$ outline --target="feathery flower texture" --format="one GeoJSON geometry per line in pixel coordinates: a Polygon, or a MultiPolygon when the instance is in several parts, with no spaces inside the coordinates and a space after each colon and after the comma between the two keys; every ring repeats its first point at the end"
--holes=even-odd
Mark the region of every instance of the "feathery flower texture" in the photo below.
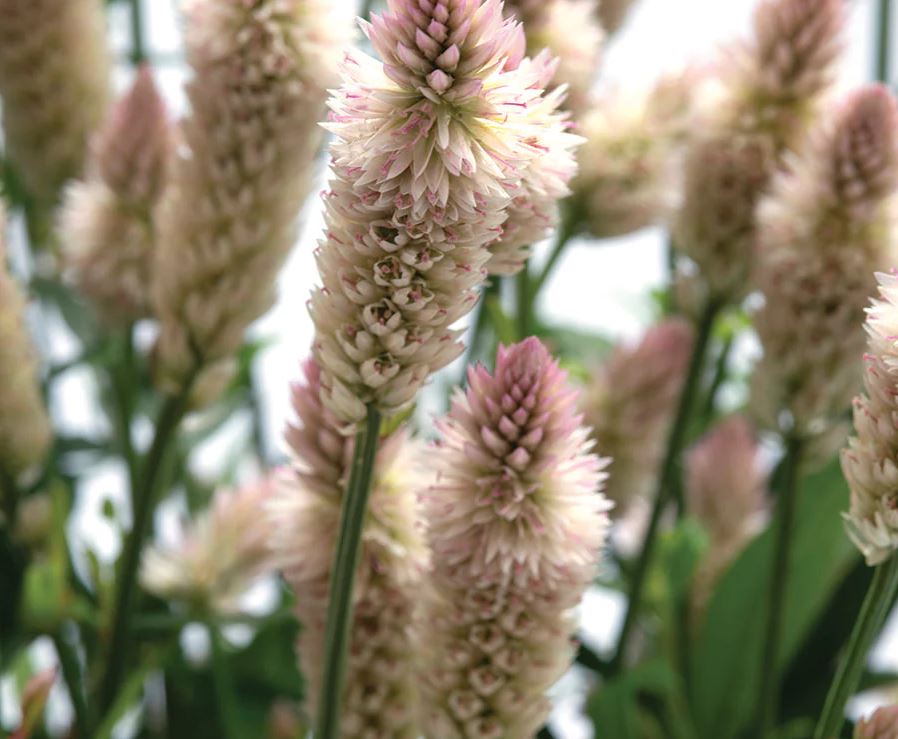
{"type": "Polygon", "coordinates": [[[102,316],[109,322],[128,322],[151,315],[150,279],[154,246],[153,212],[163,189],[173,138],[167,111],[148,66],[140,70],[130,91],[114,106],[94,141],[87,180],[73,184],[66,192],[60,226],[67,257],[80,290],[94,302],[102,316]]]}
{"type": "Polygon", "coordinates": [[[869,565],[876,565],[888,559],[898,547],[898,429],[894,422],[898,408],[898,288],[898,275],[878,273],[880,298],[872,301],[865,326],[868,336],[867,370],[864,376],[865,393],[854,400],[854,420],[855,434],[841,454],[842,468],[851,490],[850,510],[844,516],[848,535],[861,551],[869,565]]]}
{"type": "MultiPolygon", "coordinates": [[[[348,427],[363,419],[368,402],[389,415],[410,403],[427,377],[460,354],[459,332],[450,327],[474,306],[490,254],[487,247],[501,236],[513,199],[530,194],[524,183],[532,162],[547,157],[545,118],[560,101],[560,96],[543,97],[541,83],[545,78],[546,62],[522,62],[525,41],[518,25],[503,19],[499,0],[390,0],[386,14],[374,16],[365,29],[382,63],[357,51],[349,54],[343,66],[344,84],[331,101],[332,181],[326,199],[326,231],[317,256],[323,287],[312,294],[311,312],[317,331],[315,354],[321,366],[324,401],[348,427]]],[[[551,129],[550,138],[567,135],[551,129]]]]}
{"type": "Polygon", "coordinates": [[[869,717],[860,720],[855,726],[854,739],[898,739],[898,706],[886,706],[878,709],[869,717]]]}
{"type": "Polygon", "coordinates": [[[591,444],[576,408],[577,392],[568,386],[566,376],[536,338],[499,350],[493,376],[482,366],[469,369],[467,392],[458,391],[447,418],[439,424],[443,439],[434,451],[438,478],[424,498],[433,564],[419,620],[424,719],[423,733],[433,739],[523,739],[533,736],[547,717],[549,706],[545,692],[569,666],[573,656],[574,609],[594,575],[606,532],[608,501],[600,491],[603,461],[589,452],[591,444]]]}
{"type": "Polygon", "coordinates": [[[80,175],[87,151],[89,137],[104,117],[109,93],[110,62],[105,37],[104,4],[101,0],[0,0],[0,93],[3,99],[3,120],[7,152],[31,196],[52,204],[64,182],[80,175]]]}
{"type": "Polygon", "coordinates": [[[260,576],[273,569],[269,542],[273,526],[261,512],[273,493],[274,483],[268,478],[235,490],[220,490],[214,495],[210,507],[183,531],[179,540],[171,546],[155,545],[144,553],[140,578],[144,588],[160,597],[195,603],[225,614],[239,611],[241,597],[260,576]]]}
{"type": "Polygon", "coordinates": [[[343,45],[351,39],[349,16],[330,0],[194,0],[188,7],[186,35],[187,54],[195,77],[187,88],[192,110],[182,125],[186,153],[177,158],[159,213],[154,303],[162,325],[157,351],[158,371],[163,385],[173,391],[183,386],[200,363],[224,371],[240,344],[246,327],[273,303],[277,272],[294,242],[298,212],[311,182],[310,172],[321,138],[318,127],[328,86],[334,83],[343,45]]]}
{"type": "Polygon", "coordinates": [[[616,506],[615,515],[621,516],[631,503],[650,494],[661,462],[668,432],[685,377],[693,342],[693,331],[688,322],[674,317],[651,328],[636,346],[619,346],[596,374],[585,391],[581,404],[587,425],[592,428],[597,448],[612,459],[606,493],[616,506]]]}
{"type": "MultiPolygon", "coordinates": [[[[362,540],[362,556],[354,587],[354,607],[341,728],[344,737],[388,737],[392,739],[416,739],[420,735],[416,717],[417,692],[412,666],[412,615],[427,557],[416,509],[415,445],[402,428],[381,441],[376,460],[373,485],[362,540]]],[[[339,527],[341,505],[355,440],[341,434],[341,422],[321,403],[321,371],[312,359],[304,367],[306,383],[293,386],[292,401],[299,423],[287,429],[286,439],[293,455],[293,468],[283,476],[269,508],[274,530],[272,538],[277,562],[296,595],[297,616],[302,626],[298,649],[308,688],[305,707],[313,715],[318,705],[324,656],[323,652],[330,576],[339,527]]]]}
{"type": "Polygon", "coordinates": [[[725,51],[719,101],[702,125],[703,133],[690,147],[685,161],[683,204],[672,226],[676,246],[697,264],[715,300],[739,298],[745,291],[751,269],[755,235],[755,212],[758,200],[779,165],[782,154],[795,144],[812,116],[819,99],[832,83],[844,20],[844,0],[762,0],[755,13],[753,42],[725,51]]]}
{"type": "Polygon", "coordinates": [[[837,110],[835,116],[810,138],[805,151],[790,161],[788,169],[775,179],[770,196],[761,203],[758,219],[759,248],[756,282],[767,301],[754,320],[765,353],[753,375],[753,406],[763,422],[776,428],[780,409],[789,409],[796,432],[803,434],[823,431],[848,408],[861,383],[863,336],[858,330],[868,298],[875,286],[874,273],[896,264],[895,195],[898,190],[898,103],[886,87],[872,84],[852,93],[837,110]]]}
{"type": "Polygon", "coordinates": [[[51,437],[50,423],[40,393],[37,362],[25,323],[25,301],[22,293],[6,266],[6,212],[0,205],[0,377],[4,378],[0,384],[0,470],[15,478],[40,462],[49,448],[51,437]]]}

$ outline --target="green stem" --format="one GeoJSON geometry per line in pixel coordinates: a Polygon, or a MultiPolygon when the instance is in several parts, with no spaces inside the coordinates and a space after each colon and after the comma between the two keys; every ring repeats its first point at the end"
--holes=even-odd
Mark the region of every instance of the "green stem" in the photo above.
{"type": "Polygon", "coordinates": [[[669,314],[674,315],[678,313],[677,294],[677,286],[676,282],[677,274],[677,259],[676,248],[672,236],[668,235],[665,246],[665,258],[667,273],[667,277],[668,303],[667,308],[669,314]]]}
{"type": "Polygon", "coordinates": [[[361,541],[370,491],[372,484],[375,459],[379,439],[380,413],[373,405],[368,405],[365,427],[357,433],[350,475],[344,500],[333,570],[331,575],[324,647],[324,668],[317,721],[316,739],[338,739],[340,732],[341,709],[351,627],[353,586],[361,552],[361,541]]]}
{"type": "Polygon", "coordinates": [[[130,17],[131,47],[130,60],[133,65],[137,66],[144,62],[147,58],[143,19],[143,10],[141,0],[130,0],[130,17]]]}
{"type": "Polygon", "coordinates": [[[576,230],[575,224],[578,218],[568,213],[565,217],[558,232],[556,240],[544,265],[538,276],[532,280],[531,291],[532,300],[535,301],[556,267],[559,260],[576,230]]]}
{"type": "Polygon", "coordinates": [[[893,554],[889,560],[877,566],[874,575],[836,675],[830,687],[823,710],[814,733],[814,739],[829,739],[836,736],[844,720],[844,706],[856,689],[870,649],[886,618],[898,587],[898,555],[893,554]]]}
{"type": "Polygon", "coordinates": [[[720,309],[720,304],[715,301],[709,301],[702,314],[696,334],[689,367],[684,382],[675,416],[669,432],[666,450],[659,473],[652,513],[639,556],[633,573],[626,612],[615,653],[611,663],[611,674],[619,673],[623,665],[630,639],[638,617],[646,578],[655,547],[659,525],[663,513],[672,498],[678,469],[677,462],[686,438],[690,415],[704,366],[709,340],[715,319],[720,309]]]}
{"type": "Polygon", "coordinates": [[[375,0],[364,0],[359,12],[359,17],[365,20],[370,20],[371,13],[373,9],[375,4],[375,0]]]}
{"type": "Polygon", "coordinates": [[[891,80],[891,50],[892,18],[892,0],[879,0],[876,19],[877,41],[875,65],[874,71],[876,79],[885,84],[889,84],[891,80]]]}
{"type": "Polygon", "coordinates": [[[137,458],[134,447],[132,433],[133,403],[133,390],[135,378],[135,362],[133,334],[133,324],[129,324],[124,330],[122,336],[122,353],[119,365],[111,369],[110,378],[115,394],[115,404],[122,447],[122,454],[126,463],[130,485],[132,509],[135,505],[134,493],[137,480],[137,458]]]}
{"type": "Polygon", "coordinates": [[[6,525],[12,530],[15,524],[16,513],[20,494],[16,480],[1,463],[0,465],[0,510],[6,520],[6,525]]]}
{"type": "Polygon", "coordinates": [[[517,337],[519,341],[524,339],[532,334],[533,325],[532,322],[532,305],[531,301],[535,293],[532,292],[530,284],[530,277],[528,268],[526,266],[515,276],[516,301],[517,337]]]}
{"type": "Polygon", "coordinates": [[[729,336],[724,343],[718,355],[711,384],[708,390],[702,416],[707,424],[713,418],[716,407],[717,396],[722,385],[726,378],[728,365],[733,346],[733,338],[729,336]]]}
{"type": "Polygon", "coordinates": [[[794,525],[802,447],[801,440],[791,435],[786,441],[786,450],[782,475],[782,483],[774,515],[773,529],[774,533],[774,551],[772,560],[762,661],[760,677],[758,711],[761,738],[770,736],[778,718],[780,682],[779,662],[790,560],[790,546],[794,525]]]}
{"type": "Polygon", "coordinates": [[[222,739],[236,739],[239,735],[237,730],[236,703],[236,693],[230,669],[226,657],[226,651],[223,638],[219,629],[214,623],[208,623],[207,628],[209,633],[212,664],[212,675],[217,706],[217,715],[222,739]]]}
{"type": "Polygon", "coordinates": [[[86,739],[90,736],[89,710],[84,692],[81,668],[76,651],[60,630],[53,635],[53,640],[60,664],[62,675],[67,687],[73,707],[75,724],[77,736],[86,739]]]}
{"type": "Polygon", "coordinates": [[[107,667],[100,692],[100,709],[106,711],[113,703],[125,670],[131,639],[131,624],[136,598],[137,576],[143,545],[150,531],[159,491],[159,478],[163,468],[167,452],[179,424],[187,409],[191,383],[189,380],[182,391],[176,396],[167,397],[161,410],[153,442],[142,466],[141,474],[134,492],[135,503],[133,527],[126,541],[122,559],[112,623],[112,628],[107,667]]]}

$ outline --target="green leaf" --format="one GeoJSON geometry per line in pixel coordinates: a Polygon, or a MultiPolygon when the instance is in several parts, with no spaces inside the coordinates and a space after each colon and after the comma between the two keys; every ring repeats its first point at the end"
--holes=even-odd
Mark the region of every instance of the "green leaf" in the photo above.
{"type": "MultiPolygon", "coordinates": [[[[721,580],[711,600],[693,652],[693,704],[699,735],[724,739],[735,737],[752,719],[758,686],[763,631],[772,553],[772,536],[769,529],[750,544],[721,580]]],[[[785,608],[781,661],[784,666],[789,662],[834,592],[857,559],[858,554],[843,532],[840,513],[848,503],[848,491],[836,461],[823,470],[805,479],[801,485],[791,550],[790,571],[785,608]]]]}

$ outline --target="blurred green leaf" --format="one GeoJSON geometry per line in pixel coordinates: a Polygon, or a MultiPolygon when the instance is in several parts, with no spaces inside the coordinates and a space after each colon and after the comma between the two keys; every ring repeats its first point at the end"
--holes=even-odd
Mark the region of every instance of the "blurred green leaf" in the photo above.
{"type": "MultiPolygon", "coordinates": [[[[756,698],[760,667],[760,654],[772,553],[772,536],[768,529],[750,544],[722,578],[711,600],[693,651],[692,702],[700,736],[728,739],[735,737],[751,720],[756,698]]],[[[848,491],[835,460],[822,471],[802,481],[798,502],[797,523],[792,542],[790,574],[785,610],[781,662],[785,665],[793,656],[833,593],[857,559],[857,553],[843,532],[840,513],[848,503],[848,491]]]]}
{"type": "Polygon", "coordinates": [[[43,301],[55,307],[66,324],[85,346],[95,346],[98,341],[100,330],[91,308],[73,291],[60,281],[40,276],[35,276],[30,283],[31,291],[43,301]]]}

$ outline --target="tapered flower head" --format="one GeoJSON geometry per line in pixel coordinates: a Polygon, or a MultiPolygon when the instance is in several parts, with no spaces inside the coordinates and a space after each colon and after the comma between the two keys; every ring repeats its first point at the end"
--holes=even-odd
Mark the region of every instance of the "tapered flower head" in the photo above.
{"type": "Polygon", "coordinates": [[[52,203],[66,180],[81,175],[89,138],[104,117],[109,93],[110,61],[105,37],[104,4],[101,0],[0,0],[0,93],[3,99],[3,120],[7,153],[30,194],[44,203],[52,203]]]}
{"type": "Polygon", "coordinates": [[[693,342],[693,329],[684,319],[670,319],[651,328],[635,346],[619,346],[590,381],[581,400],[587,424],[592,428],[597,447],[612,459],[606,493],[616,504],[616,514],[621,515],[634,500],[649,495],[654,484],[684,380],[693,342]]]}
{"type": "Polygon", "coordinates": [[[419,626],[423,659],[420,678],[424,692],[424,734],[435,737],[529,737],[537,731],[549,713],[545,692],[569,666],[572,656],[571,635],[575,626],[572,611],[594,574],[607,527],[607,501],[600,491],[603,461],[589,452],[588,434],[576,409],[576,394],[544,346],[533,338],[499,351],[493,375],[481,366],[469,370],[467,391],[457,393],[448,416],[440,425],[443,438],[433,453],[438,478],[425,497],[432,566],[419,626]]]}
{"type": "Polygon", "coordinates": [[[755,251],[756,227],[755,215],[758,202],[781,163],[782,154],[797,144],[813,117],[820,100],[832,83],[844,22],[844,0],[762,0],[755,13],[753,38],[740,46],[728,48],[721,62],[721,93],[687,153],[685,161],[683,203],[673,223],[673,236],[678,248],[697,264],[716,301],[739,299],[746,291],[755,251]]]}
{"type": "Polygon", "coordinates": [[[765,353],[753,376],[752,406],[765,423],[776,428],[783,410],[789,411],[789,422],[799,434],[819,434],[841,419],[861,384],[864,306],[875,285],[873,273],[897,263],[894,196],[898,190],[898,103],[884,86],[870,85],[853,92],[811,137],[807,145],[774,181],[770,195],[761,202],[758,218],[758,253],[756,283],[765,296],[765,304],[754,320],[765,353]]]}
{"type": "Polygon", "coordinates": [[[898,735],[898,706],[885,706],[877,709],[871,716],[862,719],[855,725],[854,739],[896,739],[898,735]]]}
{"type": "Polygon", "coordinates": [[[269,543],[272,530],[270,521],[264,514],[266,501],[271,497],[274,483],[269,478],[236,490],[219,490],[214,496],[209,508],[183,530],[179,539],[171,545],[155,545],[144,553],[140,578],[144,588],[160,597],[188,602],[217,613],[231,613],[239,610],[241,597],[261,575],[273,569],[269,543]]]}
{"type": "Polygon", "coordinates": [[[0,205],[0,376],[3,380],[0,384],[0,468],[5,474],[15,478],[40,463],[52,442],[50,424],[40,392],[37,358],[25,325],[25,301],[21,290],[7,268],[6,241],[6,210],[0,205]]]}
{"type": "Polygon", "coordinates": [[[854,421],[855,433],[841,457],[843,471],[851,491],[850,510],[844,515],[847,533],[864,555],[870,566],[886,561],[898,548],[898,429],[894,422],[898,408],[898,278],[894,274],[878,274],[880,299],[873,300],[867,316],[868,349],[864,379],[866,393],[854,400],[854,421]]]}
{"type": "Polygon", "coordinates": [[[191,111],[182,124],[184,144],[173,164],[171,180],[159,209],[153,302],[162,327],[156,350],[156,375],[163,388],[174,393],[189,383],[199,367],[208,368],[206,387],[199,381],[196,396],[213,394],[212,378],[226,373],[249,325],[269,308],[275,299],[276,275],[295,240],[297,216],[311,183],[311,168],[321,140],[319,125],[328,86],[335,82],[337,64],[350,37],[350,20],[344,4],[321,0],[193,0],[188,6],[186,32],[187,57],[195,75],[187,88],[191,111]]]}
{"type": "MultiPolygon", "coordinates": [[[[413,612],[427,555],[416,509],[416,445],[402,429],[381,440],[375,464],[372,491],[362,537],[362,555],[354,586],[354,605],[341,731],[345,737],[377,736],[416,739],[420,734],[416,715],[417,691],[412,665],[415,655],[410,632],[413,612]]],[[[339,531],[341,505],[350,467],[354,440],[341,434],[341,423],[321,402],[321,372],[313,360],[304,365],[305,383],[294,385],[292,399],[298,422],[288,428],[286,439],[293,457],[291,469],[282,474],[278,492],[268,508],[274,531],[272,541],[277,561],[296,596],[296,612],[302,626],[298,651],[308,686],[307,711],[314,713],[320,695],[330,574],[339,531]]]]}
{"type": "Polygon", "coordinates": [[[114,106],[94,140],[87,179],[70,187],[66,192],[60,222],[60,236],[78,288],[92,300],[103,318],[113,323],[133,321],[151,314],[151,275],[155,237],[153,213],[166,180],[166,166],[174,143],[168,113],[148,67],[142,67],[131,88],[114,106]]]}
{"type": "Polygon", "coordinates": [[[454,323],[474,306],[490,254],[488,247],[502,235],[512,201],[519,196],[530,196],[525,180],[530,166],[552,148],[543,138],[560,135],[545,122],[559,99],[543,96],[544,64],[522,62],[524,40],[518,24],[503,19],[498,0],[392,0],[385,15],[375,15],[366,30],[382,62],[358,53],[349,54],[343,68],[344,82],[331,101],[332,180],[326,197],[326,231],[317,256],[323,286],[312,294],[311,311],[316,327],[315,355],[321,367],[324,401],[349,428],[361,420],[369,403],[390,414],[410,404],[428,376],[454,359],[462,349],[454,323]]]}

